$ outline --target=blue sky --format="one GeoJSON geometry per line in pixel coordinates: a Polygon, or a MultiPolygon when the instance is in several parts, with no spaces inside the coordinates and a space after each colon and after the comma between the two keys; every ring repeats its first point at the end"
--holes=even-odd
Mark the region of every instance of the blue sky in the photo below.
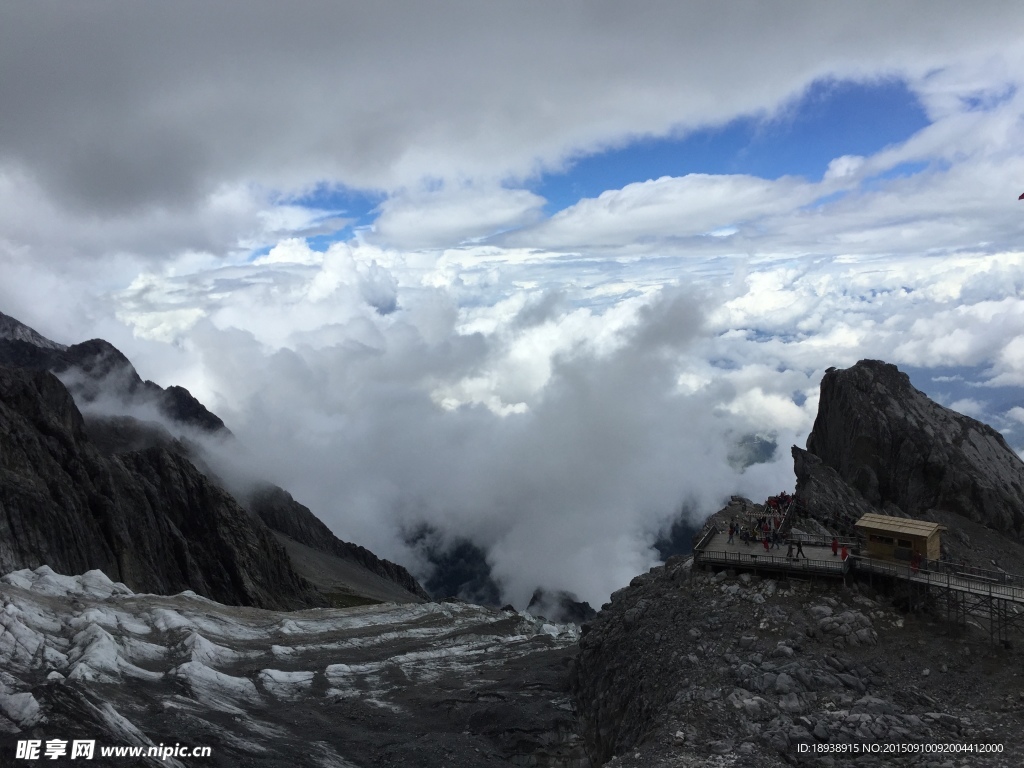
{"type": "MultiPolygon", "coordinates": [[[[594,151],[566,161],[567,169],[546,173],[521,185],[544,198],[543,214],[551,215],[580,201],[634,183],[667,176],[684,176],[688,174],[741,174],[773,179],[789,175],[820,181],[832,160],[843,155],[870,155],[906,140],[930,123],[918,97],[898,78],[886,78],[866,82],[828,79],[811,83],[802,94],[769,113],[740,116],[721,125],[683,132],[680,136],[626,138],[618,148],[594,151]]],[[[315,250],[325,250],[331,242],[350,239],[357,229],[371,226],[387,193],[346,188],[324,182],[309,193],[288,199],[291,204],[335,212],[355,221],[330,235],[316,235],[308,240],[315,250]]],[[[884,179],[923,170],[923,162],[886,170],[884,179]]],[[[261,247],[256,253],[261,256],[269,249],[261,247]]]]}
{"type": "Polygon", "coordinates": [[[580,158],[564,173],[547,175],[530,188],[547,199],[546,212],[554,213],[585,197],[595,197],[605,190],[616,189],[633,182],[692,173],[711,174],[746,174],[772,179],[791,174],[819,181],[833,159],[843,155],[869,155],[906,140],[929,123],[926,114],[914,93],[898,80],[866,82],[828,80],[812,83],[800,97],[781,107],[778,114],[739,117],[723,125],[701,129],[678,138],[638,139],[622,147],[580,158]]]}

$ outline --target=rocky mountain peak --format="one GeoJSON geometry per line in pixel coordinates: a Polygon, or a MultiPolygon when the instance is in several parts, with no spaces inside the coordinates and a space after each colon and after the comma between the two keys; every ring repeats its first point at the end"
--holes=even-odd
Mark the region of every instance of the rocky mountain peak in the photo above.
{"type": "MultiPolygon", "coordinates": [[[[1019,504],[1024,491],[1024,464],[997,431],[974,419],[939,405],[911,385],[909,377],[895,366],[875,360],[863,360],[848,369],[829,369],[823,378],[817,418],[807,442],[807,451],[832,470],[870,505],[893,513],[914,516],[950,512],[1020,539],[1024,532],[1024,515],[1019,504]]],[[[802,476],[798,465],[798,485],[802,476]]]]}
{"type": "Polygon", "coordinates": [[[208,464],[202,445],[189,437],[204,433],[231,440],[223,422],[181,386],[163,387],[141,378],[127,357],[106,340],[94,339],[67,347],[52,343],[11,317],[0,315],[5,333],[0,333],[0,572],[45,566],[69,574],[97,568],[136,589],[162,594],[187,589],[224,603],[280,608],[382,601],[421,602],[430,598],[406,569],[334,536],[322,522],[280,488],[244,508],[208,464]]]}
{"type": "Polygon", "coordinates": [[[211,412],[186,389],[179,386],[162,387],[141,377],[129,359],[111,343],[102,339],[93,339],[69,346],[50,341],[16,319],[0,314],[0,365],[51,372],[61,378],[79,404],[91,403],[103,396],[119,399],[126,409],[146,405],[155,406],[162,415],[174,422],[204,431],[229,433],[222,420],[211,412]]]}
{"type": "Polygon", "coordinates": [[[25,342],[39,348],[60,351],[67,350],[66,346],[53,341],[43,336],[28,326],[10,316],[0,313],[0,339],[25,342]]]}

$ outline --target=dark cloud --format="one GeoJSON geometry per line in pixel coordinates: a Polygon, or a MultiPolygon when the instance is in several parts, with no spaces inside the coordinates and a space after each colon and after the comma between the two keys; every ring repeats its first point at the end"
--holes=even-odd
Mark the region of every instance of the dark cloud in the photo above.
{"type": "Polygon", "coordinates": [[[0,29],[0,104],[0,167],[20,168],[63,205],[107,215],[152,206],[188,208],[223,185],[252,182],[290,189],[329,179],[357,187],[396,189],[429,178],[496,178],[527,175],[544,166],[556,167],[572,156],[637,136],[725,120],[741,113],[770,112],[817,77],[925,71],[952,52],[1003,48],[1021,38],[1024,15],[1001,6],[964,6],[958,3],[790,4],[782,10],[762,4],[658,3],[625,9],[614,3],[501,4],[389,2],[364,4],[251,2],[146,4],[40,2],[7,6],[0,29]]]}

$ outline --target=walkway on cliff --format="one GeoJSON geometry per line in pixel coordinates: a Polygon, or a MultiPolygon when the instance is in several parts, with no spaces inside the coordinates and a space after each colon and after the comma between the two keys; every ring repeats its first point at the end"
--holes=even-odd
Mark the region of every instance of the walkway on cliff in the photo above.
{"type": "Polygon", "coordinates": [[[891,577],[919,585],[939,587],[943,589],[975,595],[993,597],[1024,605],[1024,587],[1020,578],[1015,579],[1006,575],[1007,580],[1001,582],[994,579],[984,579],[954,572],[941,572],[925,570],[914,571],[911,567],[902,564],[855,557],[857,570],[891,577]]]}
{"type": "Polygon", "coordinates": [[[923,595],[933,594],[945,607],[947,619],[961,626],[967,626],[969,618],[987,623],[990,641],[1006,642],[1011,629],[1024,634],[1024,577],[995,571],[961,570],[951,564],[938,564],[943,570],[915,569],[908,564],[876,560],[853,555],[844,560],[832,553],[829,539],[802,536],[804,558],[788,558],[788,543],[765,551],[760,541],[744,542],[736,539],[730,544],[727,537],[712,524],[694,545],[694,564],[790,575],[842,578],[853,572],[871,579],[878,577],[891,582],[907,584],[912,608],[915,593],[923,595]]]}
{"type": "Polygon", "coordinates": [[[1002,581],[992,578],[983,578],[975,574],[921,570],[915,571],[908,565],[854,556],[845,561],[834,555],[824,539],[814,540],[803,545],[804,558],[787,558],[788,545],[782,544],[765,552],[760,541],[745,543],[736,538],[729,544],[727,535],[712,529],[699,541],[694,550],[695,563],[752,570],[772,570],[793,573],[813,573],[832,576],[842,576],[854,569],[921,585],[977,595],[993,597],[1024,605],[1024,580],[1007,575],[1002,581]]]}
{"type": "Polygon", "coordinates": [[[834,576],[842,576],[849,571],[849,561],[843,562],[839,556],[833,556],[830,546],[810,542],[803,545],[803,557],[787,558],[788,545],[784,543],[765,552],[760,541],[744,543],[737,537],[729,544],[727,535],[713,529],[700,540],[694,549],[695,564],[733,567],[742,569],[783,571],[789,573],[803,573],[834,576]]]}

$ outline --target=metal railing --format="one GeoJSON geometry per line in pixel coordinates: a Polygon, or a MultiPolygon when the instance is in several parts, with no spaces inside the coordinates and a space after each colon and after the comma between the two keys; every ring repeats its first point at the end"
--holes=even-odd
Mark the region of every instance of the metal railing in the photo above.
{"type": "MultiPolygon", "coordinates": [[[[791,534],[786,537],[795,541],[800,541],[804,544],[829,548],[831,546],[833,537],[831,536],[806,534],[791,534]]],[[[849,550],[859,546],[859,542],[855,539],[843,538],[838,538],[838,548],[846,546],[849,550]]]]}
{"type": "Polygon", "coordinates": [[[704,548],[707,544],[718,532],[716,525],[712,523],[708,527],[708,528],[696,537],[694,537],[693,548],[694,555],[695,555],[704,548]]]}
{"type": "Polygon", "coordinates": [[[793,558],[782,556],[713,550],[694,552],[695,563],[702,564],[706,563],[711,564],[730,565],[743,568],[767,568],[799,572],[804,571],[810,572],[844,574],[850,569],[849,561],[831,560],[813,560],[805,558],[793,558]]]}
{"type": "Polygon", "coordinates": [[[858,556],[852,556],[855,568],[931,586],[935,586],[978,595],[985,595],[1018,602],[1024,602],[1024,587],[1014,586],[989,579],[981,580],[965,575],[960,575],[954,570],[937,571],[905,565],[889,561],[884,561],[858,556]]]}
{"type": "Polygon", "coordinates": [[[965,563],[959,564],[949,561],[937,561],[927,560],[922,563],[922,567],[931,570],[980,580],[1006,584],[1024,584],[1024,577],[999,570],[987,569],[969,565],[965,563]]]}

